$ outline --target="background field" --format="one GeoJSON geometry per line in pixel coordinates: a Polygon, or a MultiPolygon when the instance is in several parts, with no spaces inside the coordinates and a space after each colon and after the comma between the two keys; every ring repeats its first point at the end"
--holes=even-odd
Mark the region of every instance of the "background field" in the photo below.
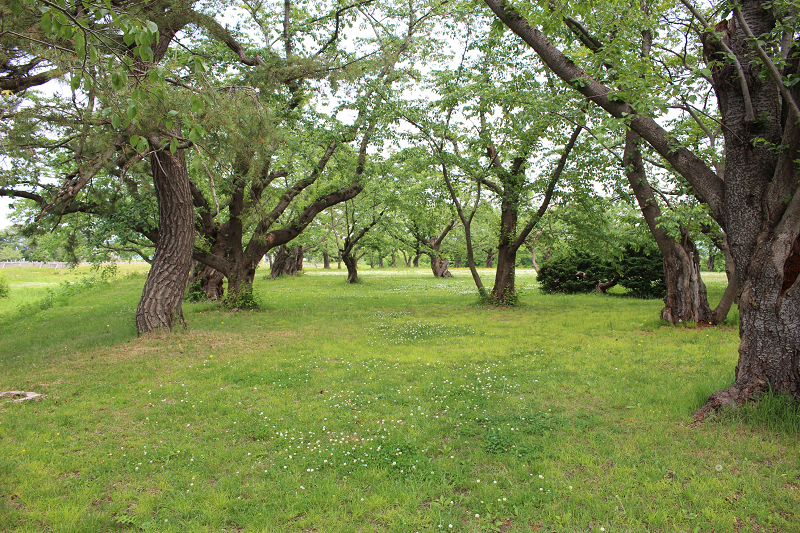
{"type": "MultiPolygon", "coordinates": [[[[0,404],[0,531],[392,531],[664,531],[800,531],[800,450],[796,409],[774,397],[759,409],[720,415],[696,427],[690,415],[710,393],[732,382],[738,342],[735,310],[728,325],[714,328],[672,327],[657,320],[660,303],[611,295],[551,296],[538,293],[532,272],[519,272],[520,308],[479,307],[468,271],[456,270],[454,279],[436,280],[424,269],[362,271],[362,284],[346,286],[343,272],[309,269],[303,277],[268,281],[258,274],[255,291],[263,312],[220,312],[215,304],[184,304],[189,330],[137,339],[133,317],[144,280],[144,267],[125,267],[107,284],[89,270],[48,273],[29,268],[3,272],[11,283],[12,299],[0,301],[0,390],[30,390],[47,395],[39,401],[0,404]]],[[[722,276],[713,274],[708,283],[712,301],[722,295],[722,276]]]]}

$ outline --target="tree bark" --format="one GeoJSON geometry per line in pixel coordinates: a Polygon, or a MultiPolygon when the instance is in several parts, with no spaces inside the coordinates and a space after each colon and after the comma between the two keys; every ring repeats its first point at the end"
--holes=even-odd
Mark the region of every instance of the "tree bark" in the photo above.
{"type": "Polygon", "coordinates": [[[357,270],[357,265],[358,259],[353,253],[349,252],[342,253],[342,260],[346,267],[348,275],[346,281],[349,284],[358,283],[357,270]]]}
{"type": "Polygon", "coordinates": [[[327,251],[323,251],[323,268],[328,270],[331,269],[329,253],[327,251]]]}
{"type": "Polygon", "coordinates": [[[632,189],[648,226],[664,258],[665,283],[666,287],[665,306],[660,312],[661,319],[675,324],[686,321],[698,323],[709,323],[712,319],[705,286],[700,276],[699,255],[693,242],[685,231],[680,242],[666,233],[658,223],[661,211],[646,177],[641,155],[638,145],[640,138],[634,131],[627,130],[623,161],[628,181],[632,189]]]}
{"type": "MultiPolygon", "coordinates": [[[[775,81],[761,78],[762,66],[755,50],[740,24],[729,21],[726,32],[731,48],[745,69],[756,122],[748,122],[744,112],[743,96],[734,71],[727,61],[712,63],[712,75],[724,126],[726,156],[725,202],[726,230],[739,287],[740,337],[739,357],[734,384],[728,389],[715,393],[697,414],[700,419],[711,409],[740,404],[756,397],[768,389],[800,396],[800,262],[800,173],[797,162],[800,157],[800,127],[788,109],[793,102],[795,106],[800,92],[796,84],[791,92],[792,103],[784,100],[775,81]]],[[[768,34],[776,23],[772,13],[764,9],[757,0],[745,0],[740,11],[754,35],[768,34]]],[[[723,53],[708,40],[704,44],[704,52],[709,61],[720,58],[723,53]]],[[[787,64],[784,74],[797,74],[799,62],[795,59],[787,64]]]]}
{"type": "Polygon", "coordinates": [[[189,283],[190,287],[199,279],[199,289],[205,293],[208,300],[215,301],[222,299],[224,295],[224,281],[225,277],[223,273],[206,265],[198,263],[195,271],[191,277],[189,283]]]}
{"type": "Polygon", "coordinates": [[[422,252],[417,252],[413,259],[413,266],[414,268],[418,268],[419,266],[419,260],[422,255],[422,252]]]}
{"type": "Polygon", "coordinates": [[[435,278],[448,278],[453,276],[449,269],[449,260],[442,257],[440,250],[444,239],[455,226],[456,222],[453,219],[440,233],[437,237],[429,237],[427,244],[429,250],[428,254],[431,262],[431,268],[435,278]]]}
{"type": "MultiPolygon", "coordinates": [[[[184,150],[178,150],[174,154],[162,149],[154,151],[150,158],[155,192],[159,213],[159,236],[153,260],[136,313],[137,331],[140,335],[163,329],[169,330],[178,324],[185,326],[182,310],[183,295],[192,263],[192,250],[194,243],[194,213],[184,150]]],[[[151,146],[158,147],[164,143],[164,137],[154,135],[149,138],[151,146]]]]}
{"type": "Polygon", "coordinates": [[[304,256],[304,251],[302,246],[296,246],[289,250],[285,244],[278,247],[270,274],[273,280],[282,275],[293,276],[298,275],[302,270],[302,264],[304,256]]]}
{"type": "Polygon", "coordinates": [[[490,248],[485,250],[487,253],[486,264],[486,268],[493,268],[494,264],[495,249],[494,248],[490,248]]]}

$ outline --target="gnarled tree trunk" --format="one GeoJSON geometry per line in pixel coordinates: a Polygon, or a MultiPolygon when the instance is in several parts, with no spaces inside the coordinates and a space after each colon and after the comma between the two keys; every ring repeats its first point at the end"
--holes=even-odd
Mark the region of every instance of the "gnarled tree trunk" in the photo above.
{"type": "Polygon", "coordinates": [[[358,283],[357,271],[357,267],[358,259],[353,253],[348,252],[344,252],[340,255],[342,256],[342,260],[345,264],[348,273],[346,281],[349,284],[358,283]]]}
{"type": "Polygon", "coordinates": [[[199,289],[205,293],[208,300],[216,301],[222,299],[224,295],[224,281],[225,277],[223,273],[209,266],[197,263],[195,270],[190,278],[189,283],[190,286],[199,280],[199,289]]]}
{"type": "MultiPolygon", "coordinates": [[[[158,239],[153,260],[136,313],[137,331],[140,335],[162,329],[169,330],[178,324],[185,325],[182,312],[183,295],[192,263],[192,250],[194,243],[194,213],[184,150],[178,150],[173,154],[163,149],[154,151],[150,158],[155,191],[159,213],[159,226],[158,239]]],[[[160,147],[164,141],[163,137],[154,135],[149,138],[151,146],[160,147]]]]}
{"type": "MultiPolygon", "coordinates": [[[[727,234],[741,292],[739,302],[741,340],[735,382],[730,388],[713,394],[698,416],[702,417],[709,409],[740,404],[757,396],[767,388],[800,396],[800,240],[800,134],[799,117],[790,110],[800,99],[800,90],[796,84],[782,96],[775,81],[762,76],[762,63],[742,23],[743,19],[754,35],[768,34],[775,25],[774,14],[764,9],[759,0],[746,0],[741,3],[741,19],[728,21],[725,33],[731,48],[745,71],[753,117],[748,118],[743,93],[734,68],[728,61],[718,61],[726,53],[709,39],[704,43],[706,56],[712,63],[712,73],[724,127],[726,152],[725,209],[727,234]]],[[[783,74],[798,74],[797,58],[787,63],[783,74]]]]}

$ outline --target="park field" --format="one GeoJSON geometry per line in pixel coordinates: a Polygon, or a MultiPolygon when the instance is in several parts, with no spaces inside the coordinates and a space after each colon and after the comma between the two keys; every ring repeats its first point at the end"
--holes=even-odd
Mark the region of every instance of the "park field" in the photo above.
{"type": "MultiPolygon", "coordinates": [[[[784,398],[771,396],[757,406],[719,414],[695,425],[692,414],[712,392],[731,384],[738,354],[737,311],[720,327],[671,326],[657,319],[662,302],[611,295],[542,295],[531,271],[519,271],[520,306],[512,309],[479,305],[469,271],[456,269],[454,278],[437,280],[425,269],[361,270],[362,283],[346,286],[344,271],[309,269],[301,277],[270,280],[259,272],[253,291],[262,311],[227,311],[212,303],[183,304],[188,330],[137,338],[134,317],[147,266],[121,265],[115,276],[83,267],[77,270],[5,269],[12,295],[0,303],[0,391],[23,390],[44,394],[42,398],[16,403],[0,397],[0,532],[436,532],[800,532],[800,413],[784,398]]],[[[721,297],[724,275],[707,278],[712,305],[721,297]]]]}

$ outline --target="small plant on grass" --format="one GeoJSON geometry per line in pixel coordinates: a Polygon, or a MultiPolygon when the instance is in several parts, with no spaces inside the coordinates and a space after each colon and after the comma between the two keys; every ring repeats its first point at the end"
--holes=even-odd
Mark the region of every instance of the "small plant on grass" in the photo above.
{"type": "Polygon", "coordinates": [[[227,308],[231,309],[250,310],[256,310],[260,308],[258,301],[254,297],[251,287],[245,285],[238,294],[230,293],[228,295],[223,301],[223,305],[227,308]]]}
{"type": "Polygon", "coordinates": [[[193,303],[201,302],[206,300],[208,296],[206,292],[202,288],[202,279],[199,277],[197,277],[188,285],[186,294],[184,299],[188,302],[193,303]]]}

